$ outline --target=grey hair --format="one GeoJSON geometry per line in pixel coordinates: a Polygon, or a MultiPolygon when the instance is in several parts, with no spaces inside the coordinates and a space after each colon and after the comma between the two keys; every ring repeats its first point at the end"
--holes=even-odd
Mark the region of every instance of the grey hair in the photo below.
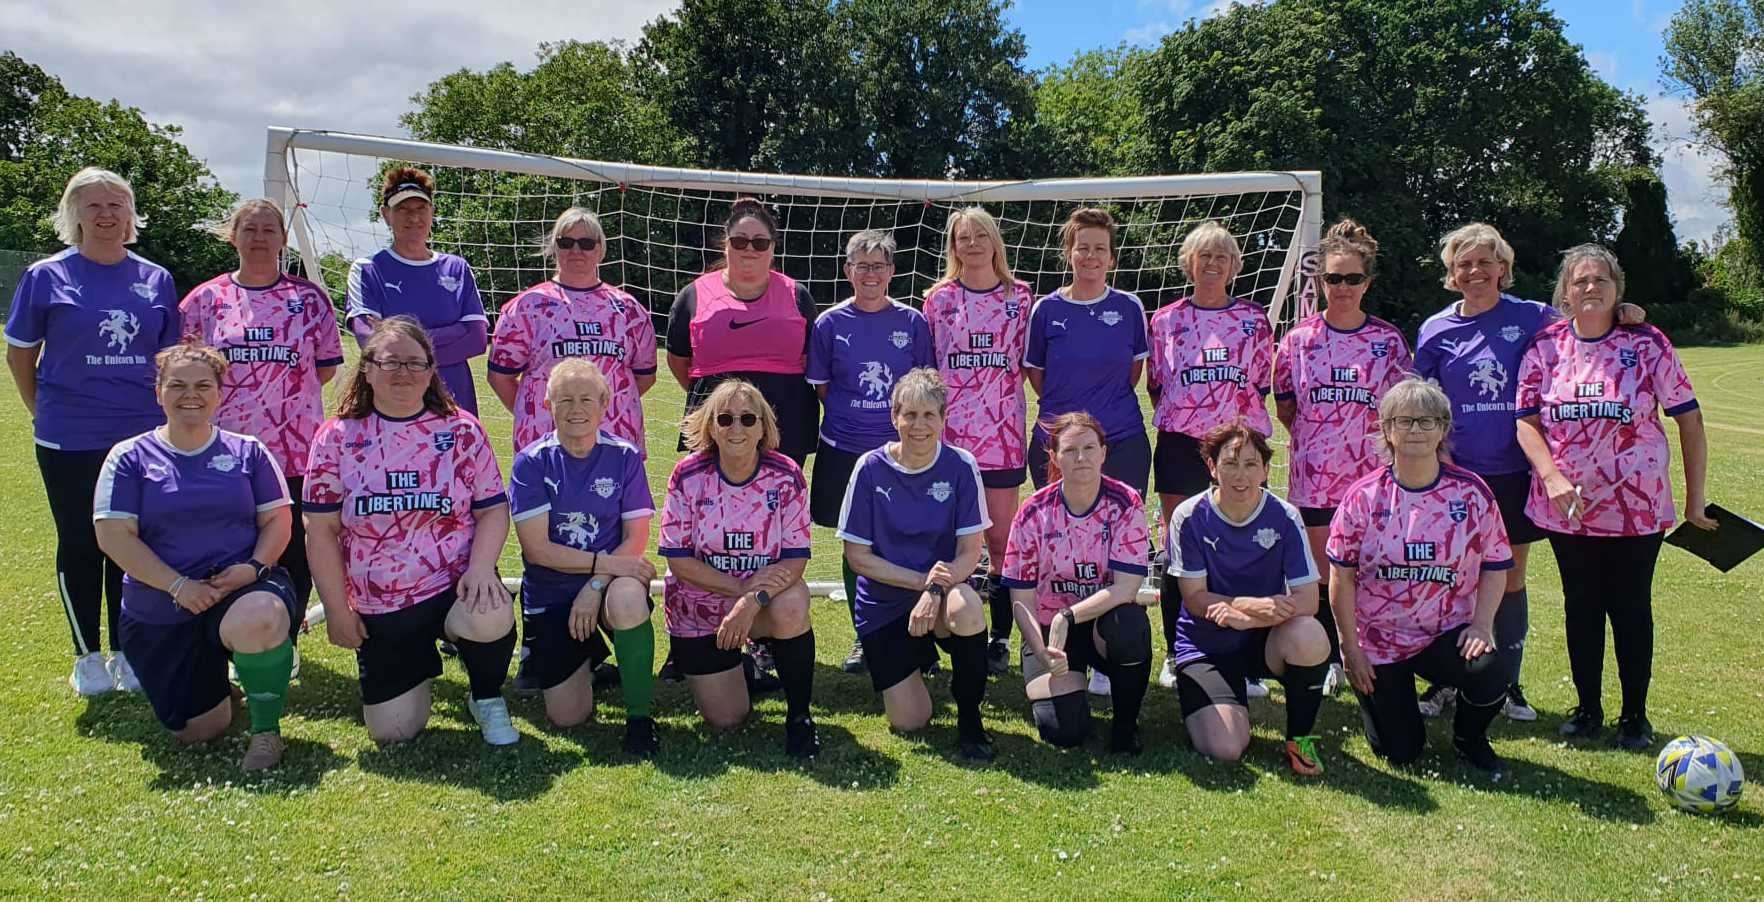
{"type": "Polygon", "coordinates": [[[920,367],[911,370],[896,382],[891,397],[891,413],[900,411],[903,407],[918,403],[932,403],[942,416],[947,411],[948,388],[937,369],[929,367],[920,367]]]}
{"type": "Polygon", "coordinates": [[[572,206],[559,215],[542,245],[541,257],[552,258],[556,256],[558,249],[557,240],[577,225],[584,225],[590,233],[590,237],[598,238],[604,245],[606,239],[604,229],[596,214],[592,211],[579,206],[572,206]]]}
{"type": "Polygon", "coordinates": [[[1517,259],[1514,250],[1494,226],[1479,222],[1472,222],[1447,234],[1440,242],[1440,258],[1446,269],[1442,284],[1449,290],[1461,290],[1455,282],[1454,263],[1457,257],[1470,250],[1480,247],[1489,248],[1503,266],[1504,272],[1498,283],[1498,288],[1504,290],[1512,287],[1514,280],[1513,270],[1517,259]]]}
{"type": "Polygon", "coordinates": [[[1410,374],[1388,389],[1379,402],[1380,439],[1386,458],[1394,460],[1395,450],[1384,424],[1394,416],[1431,416],[1440,419],[1442,438],[1438,451],[1442,458],[1447,454],[1447,444],[1445,437],[1449,432],[1452,418],[1450,399],[1437,383],[1417,374],[1410,374]]]}
{"type": "Polygon", "coordinates": [[[852,235],[847,241],[845,251],[846,263],[853,263],[858,255],[881,251],[886,261],[893,264],[898,244],[891,233],[876,229],[866,229],[852,235]]]}
{"type": "Polygon", "coordinates": [[[87,187],[106,186],[119,190],[129,198],[130,220],[124,244],[132,244],[137,241],[138,231],[146,225],[146,220],[135,210],[135,195],[129,182],[121,176],[103,168],[89,166],[79,170],[67,182],[52,221],[58,238],[67,246],[78,246],[83,240],[83,231],[80,224],[78,194],[87,187]]]}
{"type": "Polygon", "coordinates": [[[1177,258],[1181,270],[1192,282],[1197,270],[1196,259],[1202,250],[1223,251],[1232,259],[1228,281],[1233,280],[1242,273],[1243,255],[1241,247],[1229,230],[1216,220],[1208,220],[1198,226],[1187,235],[1180,246],[1177,258]]]}
{"type": "Polygon", "coordinates": [[[1581,263],[1596,262],[1605,265],[1616,289],[1615,303],[1622,303],[1625,291],[1626,279],[1620,263],[1615,254],[1601,245],[1589,243],[1574,247],[1565,252],[1558,272],[1558,276],[1553,295],[1553,301],[1558,310],[1566,314],[1570,313],[1572,304],[1569,295],[1573,269],[1581,263]]]}

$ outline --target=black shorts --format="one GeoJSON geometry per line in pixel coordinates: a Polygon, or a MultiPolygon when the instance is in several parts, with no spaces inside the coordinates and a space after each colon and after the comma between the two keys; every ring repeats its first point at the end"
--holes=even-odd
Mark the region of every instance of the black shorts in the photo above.
{"type": "Polygon", "coordinates": [[[1489,475],[1478,474],[1492,491],[1502,516],[1510,544],[1527,544],[1543,540],[1546,536],[1545,532],[1535,524],[1524,511],[1530,490],[1532,477],[1528,470],[1517,473],[1489,475]]]}
{"type": "Polygon", "coordinates": [[[710,676],[742,666],[742,650],[738,648],[729,650],[717,648],[716,634],[694,637],[670,636],[671,656],[681,674],[689,676],[710,676]]]}
{"type": "MultiPolygon", "coordinates": [[[[1104,475],[1125,483],[1144,497],[1146,491],[1152,465],[1152,447],[1149,439],[1143,431],[1109,442],[1102,471],[1104,475]]],[[[1029,473],[1038,489],[1047,483],[1048,453],[1045,437],[1038,430],[1032,438],[1029,450],[1029,473]]]]}
{"type": "Polygon", "coordinates": [[[981,477],[983,488],[990,489],[1008,489],[1020,487],[1027,481],[1027,467],[1021,467],[1002,469],[981,469],[981,477]]]}
{"type": "Polygon", "coordinates": [[[862,455],[833,447],[822,441],[815,454],[809,486],[811,520],[818,525],[835,529],[838,525],[845,495],[853,470],[862,455]]]}
{"type": "Polygon", "coordinates": [[[858,637],[863,647],[865,664],[870,676],[873,688],[878,692],[886,691],[920,670],[924,664],[935,659],[938,645],[954,655],[950,639],[941,639],[929,632],[922,636],[912,636],[907,629],[911,612],[868,634],[858,637]]]}
{"type": "Polygon", "coordinates": [[[1298,508],[1301,515],[1301,521],[1305,527],[1326,527],[1330,526],[1337,508],[1333,507],[1322,508],[1302,506],[1298,508]]]}
{"type": "Polygon", "coordinates": [[[523,624],[530,653],[526,661],[529,674],[535,677],[541,689],[550,689],[561,684],[585,664],[596,667],[611,654],[599,627],[585,640],[576,640],[569,634],[569,622],[572,605],[560,604],[523,614],[523,624]]]}
{"type": "Polygon", "coordinates": [[[390,701],[443,673],[442,660],[436,643],[445,640],[445,622],[456,601],[456,589],[450,588],[441,593],[398,611],[384,614],[360,615],[369,636],[356,652],[358,667],[358,679],[364,706],[390,701]]]}
{"type": "Polygon", "coordinates": [[[237,599],[251,592],[267,591],[277,596],[288,610],[291,640],[297,636],[303,613],[287,571],[273,567],[264,579],[235,591],[201,614],[177,625],[154,624],[136,620],[125,612],[120,621],[121,650],[127,657],[158,720],[172,733],[184,729],[190,720],[211,710],[229,696],[228,664],[232,654],[221,641],[220,628],[223,617],[237,599]]]}
{"type": "Polygon", "coordinates": [[[1183,433],[1159,431],[1153,461],[1155,491],[1160,494],[1196,495],[1206,490],[1211,483],[1211,475],[1201,454],[1199,440],[1183,433]]]}
{"type": "Polygon", "coordinates": [[[1248,708],[1247,681],[1271,676],[1266,663],[1266,645],[1271,630],[1259,629],[1245,648],[1233,655],[1217,657],[1203,656],[1177,666],[1177,688],[1180,710],[1184,719],[1210,706],[1229,705],[1248,708]]]}

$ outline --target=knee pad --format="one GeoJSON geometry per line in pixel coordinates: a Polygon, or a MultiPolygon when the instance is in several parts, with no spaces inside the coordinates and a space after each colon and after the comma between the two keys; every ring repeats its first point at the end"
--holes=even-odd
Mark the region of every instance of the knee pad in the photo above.
{"type": "Polygon", "coordinates": [[[1135,602],[1118,606],[1105,613],[1097,622],[1096,629],[1107,645],[1111,662],[1125,664],[1142,663],[1150,660],[1151,644],[1151,630],[1148,616],[1144,607],[1135,602]]]}
{"type": "Polygon", "coordinates": [[[1079,691],[1032,702],[1031,709],[1033,719],[1043,740],[1053,745],[1064,748],[1075,747],[1083,742],[1089,731],[1090,711],[1086,693],[1079,691]]]}

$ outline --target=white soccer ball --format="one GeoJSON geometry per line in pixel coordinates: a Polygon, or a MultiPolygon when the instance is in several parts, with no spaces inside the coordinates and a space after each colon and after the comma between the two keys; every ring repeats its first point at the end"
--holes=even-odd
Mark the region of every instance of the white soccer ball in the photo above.
{"type": "Polygon", "coordinates": [[[1669,801],[1677,808],[1691,813],[1710,813],[1727,809],[1737,804],[1741,797],[1744,779],[1742,762],[1723,742],[1701,736],[1679,736],[1665,745],[1656,760],[1656,782],[1669,801]]]}

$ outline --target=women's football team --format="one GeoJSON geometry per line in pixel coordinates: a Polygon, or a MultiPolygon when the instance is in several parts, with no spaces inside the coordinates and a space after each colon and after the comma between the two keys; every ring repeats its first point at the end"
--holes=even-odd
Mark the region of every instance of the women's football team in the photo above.
{"type": "MultiPolygon", "coordinates": [[[[1323,772],[1317,713],[1337,685],[1352,688],[1373,751],[1398,764],[1422,754],[1425,717],[1453,708],[1454,748],[1463,762],[1499,777],[1504,765],[1487,738],[1494,718],[1535,719],[1519,682],[1529,612],[1524,580],[1529,544],[1547,538],[1563,575],[1565,635],[1577,701],[1560,732],[1589,740],[1605,729],[1601,668],[1609,619],[1622,695],[1614,742],[1632,750],[1651,746],[1652,576],[1664,533],[1677,521],[1660,410],[1676,422],[1684,457],[1683,519],[1705,530],[1706,441],[1696,396],[1670,341],[1623,298],[1624,272],[1609,250],[1589,244],[1565,252],[1551,306],[1510,296],[1514,251],[1493,227],[1474,222],[1441,240],[1445,287],[1463,296],[1424,323],[1415,344],[1363,308],[1379,256],[1368,230],[1344,218],[1321,241],[1316,277],[1324,308],[1276,338],[1263,308],[1233,294],[1243,252],[1220,223],[1193,228],[1178,255],[1192,289],[1148,317],[1139,298],[1108,283],[1119,252],[1115,220],[1103,209],[1076,209],[1060,232],[1070,283],[1039,299],[1013,274],[997,223],[978,206],[951,214],[943,273],[918,309],[890,296],[897,244],[881,230],[851,235],[844,258],[852,296],[817,315],[807,288],[775,269],[781,230],[763,203],[734,202],[717,248],[723,262],[680,290],[661,347],[689,401],[656,537],[670,659],[708,727],[733,729],[751,714],[756,671],[773,666],[786,700],[785,750],[809,758],[821,747],[811,713],[816,645],[805,579],[813,523],[836,530],[856,643],[844,669],[867,673],[894,730],[919,731],[933,718],[928,679],[948,654],[960,756],[975,762],[995,757],[980,714],[989,675],[1008,671],[1013,623],[1030,719],[1045,742],[1078,747],[1091,734],[1089,693],[1112,695],[1109,750],[1139,753],[1138,716],[1151,681],[1174,691],[1193,748],[1216,760],[1237,761],[1251,741],[1248,699],[1284,686],[1286,762],[1297,775],[1323,772]],[[1272,494],[1269,395],[1290,437],[1288,497],[1272,494]],[[1160,606],[1162,667],[1155,677],[1150,604],[1160,606]],[[1154,442],[1141,415],[1140,380],[1152,399],[1154,442]],[[1148,530],[1146,491],[1158,494],[1160,521],[1148,530]],[[1027,422],[1028,388],[1039,397],[1040,420],[1027,422]]],[[[521,634],[520,669],[560,728],[593,718],[597,668],[615,672],[625,701],[627,754],[656,754],[651,534],[658,507],[645,473],[644,395],[656,382],[658,338],[645,305],[600,277],[607,236],[592,211],[565,210],[542,244],[554,273],[506,303],[492,332],[468,261],[430,248],[436,184],[418,168],[388,171],[378,193],[392,245],[351,265],[344,317],[362,352],[327,420],[322,391],[344,360],[331,299],[320,285],[284,272],[285,213],[269,199],[244,202],[219,229],[239,264],[177,299],[167,271],[127,249],[142,224],[124,178],[89,167],[68,181],[54,223],[67,248],[23,274],[5,327],[9,367],[33,421],[37,457],[57,536],[55,583],[74,639],[76,692],[140,691],[179,742],[204,742],[227,731],[241,699],[250,725],[244,769],[273,768],[285,753],[279,727],[307,599],[316,591],[330,642],[356,652],[364,723],[378,742],[410,740],[426,726],[446,647],[468,675],[468,711],[493,746],[519,742],[502,690],[521,634]],[[489,351],[487,383],[514,420],[514,462],[506,484],[478,413],[471,360],[489,351]],[[523,556],[518,616],[495,565],[512,525],[523,556]]]]}

